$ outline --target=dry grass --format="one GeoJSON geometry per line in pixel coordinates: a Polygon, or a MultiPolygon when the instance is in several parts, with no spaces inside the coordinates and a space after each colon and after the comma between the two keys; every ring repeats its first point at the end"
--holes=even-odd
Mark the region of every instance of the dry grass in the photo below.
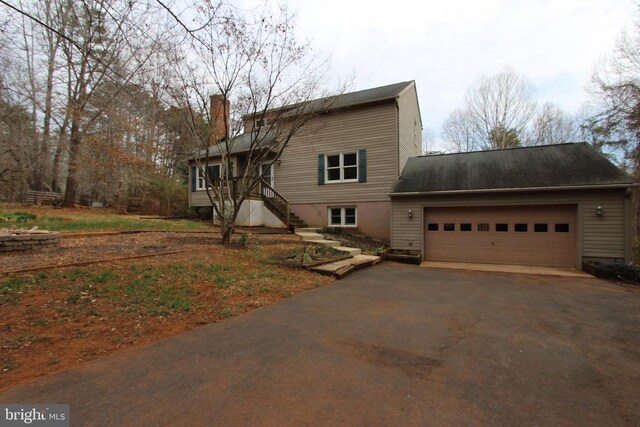
{"type": "Polygon", "coordinates": [[[14,204],[0,205],[0,227],[8,227],[13,226],[26,228],[36,226],[40,228],[53,231],[74,232],[127,230],[187,231],[217,231],[217,228],[213,227],[211,223],[195,220],[184,219],[176,220],[142,219],[137,215],[120,214],[106,209],[94,209],[78,207],[73,209],[31,206],[25,206],[14,204]],[[28,215],[18,215],[23,213],[28,215]]]}
{"type": "MultiPolygon", "coordinates": [[[[134,260],[105,262],[84,267],[70,267],[49,270],[35,274],[22,274],[0,279],[0,348],[0,390],[127,348],[152,342],[201,325],[239,315],[303,291],[331,283],[333,279],[305,271],[291,269],[273,263],[273,259],[301,249],[303,244],[294,235],[251,235],[246,246],[221,246],[216,239],[196,235],[171,233],[174,244],[190,248],[189,252],[134,260]]],[[[118,236],[118,239],[131,239],[119,243],[131,246],[148,244],[147,239],[158,238],[157,232],[145,235],[118,236]]],[[[85,238],[90,246],[96,246],[101,239],[110,244],[115,243],[106,238],[85,238]]],[[[82,212],[74,220],[92,221],[86,218],[98,214],[82,212]]]]}

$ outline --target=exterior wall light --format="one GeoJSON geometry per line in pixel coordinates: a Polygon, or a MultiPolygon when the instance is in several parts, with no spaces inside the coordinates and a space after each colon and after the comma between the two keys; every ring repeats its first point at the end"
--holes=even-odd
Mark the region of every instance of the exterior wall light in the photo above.
{"type": "Polygon", "coordinates": [[[281,159],[278,159],[277,162],[278,167],[281,163],[281,159]]]}
{"type": "Polygon", "coordinates": [[[596,215],[599,216],[603,216],[603,207],[600,205],[599,204],[596,208],[596,215]]]}
{"type": "Polygon", "coordinates": [[[411,209],[409,209],[408,212],[408,217],[409,219],[413,218],[413,213],[411,209]]]}

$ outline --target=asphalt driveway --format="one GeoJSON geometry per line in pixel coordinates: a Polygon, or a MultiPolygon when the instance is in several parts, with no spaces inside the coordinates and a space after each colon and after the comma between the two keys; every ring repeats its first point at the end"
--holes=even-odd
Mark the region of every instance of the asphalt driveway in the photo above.
{"type": "Polygon", "coordinates": [[[357,273],[330,286],[311,291],[229,321],[205,326],[142,348],[115,355],[1,394],[0,402],[70,403],[72,425],[464,425],[640,425],[640,292],[595,279],[543,277],[450,270],[432,270],[389,262],[357,273]]]}

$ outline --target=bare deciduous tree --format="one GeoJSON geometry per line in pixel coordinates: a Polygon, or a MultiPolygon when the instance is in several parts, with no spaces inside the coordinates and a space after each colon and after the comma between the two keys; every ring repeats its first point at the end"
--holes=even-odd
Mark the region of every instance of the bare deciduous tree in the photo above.
{"type": "Polygon", "coordinates": [[[579,128],[576,120],[570,115],[553,103],[547,102],[537,114],[533,121],[531,129],[528,133],[525,145],[542,145],[557,144],[571,142],[575,142],[581,139],[579,128]]]}
{"type": "Polygon", "coordinates": [[[182,85],[174,92],[174,100],[184,114],[184,123],[196,145],[191,150],[198,173],[204,179],[207,196],[213,207],[215,216],[220,224],[223,243],[229,243],[234,230],[234,223],[243,203],[262,183],[266,170],[262,165],[271,166],[278,159],[293,137],[301,133],[310,119],[325,110],[332,100],[322,88],[327,62],[318,60],[313,56],[309,45],[298,42],[294,36],[294,18],[284,6],[274,12],[267,8],[257,13],[246,13],[225,5],[213,5],[204,3],[199,5],[201,25],[199,31],[191,33],[191,45],[181,53],[181,60],[174,60],[178,65],[176,75],[182,85]],[[208,173],[210,156],[219,156],[222,167],[214,174],[208,173]],[[234,163],[232,159],[242,144],[242,159],[234,163]],[[204,130],[200,124],[203,117],[211,126],[204,130]],[[213,109],[211,103],[211,94],[216,94],[213,109]]]}
{"type": "Polygon", "coordinates": [[[79,3],[73,2],[67,3],[69,10],[62,47],[69,78],[68,83],[68,109],[70,117],[69,142],[69,155],[64,204],[69,207],[75,205],[79,154],[83,140],[95,122],[104,112],[110,102],[114,100],[143,69],[155,52],[155,48],[161,36],[162,28],[145,25],[151,11],[145,4],[132,1],[110,0],[83,0],[79,3]],[[97,108],[90,108],[98,88],[102,85],[111,82],[118,82],[112,86],[113,90],[102,99],[97,108]]]}
{"type": "Polygon", "coordinates": [[[453,150],[464,151],[483,149],[508,148],[518,144],[525,139],[525,131],[533,117],[536,109],[536,103],[533,97],[533,85],[525,78],[516,74],[513,70],[508,68],[493,76],[480,78],[466,91],[464,109],[454,111],[446,121],[443,131],[443,138],[453,150]]]}
{"type": "MultiPolygon", "coordinates": [[[[583,134],[600,150],[616,153],[615,157],[634,177],[636,182],[640,183],[640,21],[637,21],[632,31],[626,31],[622,33],[609,60],[594,72],[594,86],[592,108],[594,112],[582,123],[583,134]]],[[[634,237],[637,244],[640,233],[640,199],[637,187],[634,191],[633,207],[635,223],[634,237]]]]}
{"type": "Polygon", "coordinates": [[[456,152],[467,152],[481,149],[485,144],[485,135],[477,133],[478,128],[474,123],[475,121],[471,114],[467,111],[459,109],[455,109],[448,117],[443,124],[441,137],[446,142],[446,149],[456,152]]]}

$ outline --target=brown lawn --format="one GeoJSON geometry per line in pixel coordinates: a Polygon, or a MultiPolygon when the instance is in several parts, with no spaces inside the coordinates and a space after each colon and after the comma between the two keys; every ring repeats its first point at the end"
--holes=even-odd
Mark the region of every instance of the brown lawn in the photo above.
{"type": "Polygon", "coordinates": [[[250,235],[247,247],[219,245],[219,235],[211,233],[153,233],[62,239],[60,248],[34,254],[0,256],[0,391],[20,384],[114,352],[150,343],[195,327],[239,315],[303,291],[331,283],[333,279],[305,271],[292,269],[276,264],[272,260],[284,253],[302,248],[302,243],[294,235],[250,235]],[[187,250],[182,253],[99,263],[83,266],[57,268],[28,273],[1,275],[3,271],[82,261],[107,260],[119,257],[179,250],[187,250]]]}

